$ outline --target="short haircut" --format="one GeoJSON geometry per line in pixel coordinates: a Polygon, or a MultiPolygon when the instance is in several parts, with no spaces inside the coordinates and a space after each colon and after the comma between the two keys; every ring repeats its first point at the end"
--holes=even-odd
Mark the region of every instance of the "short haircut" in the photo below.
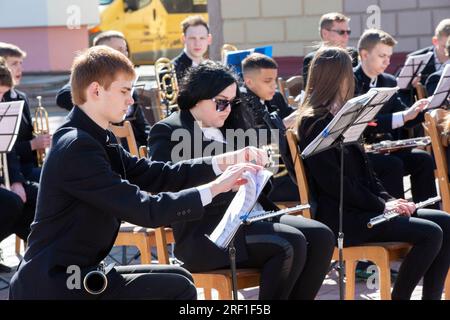
{"type": "Polygon", "coordinates": [[[109,30],[111,31],[106,31],[99,34],[93,39],[93,46],[101,45],[110,40],[114,38],[117,38],[125,40],[125,37],[122,32],[117,31],[113,30],[109,30]]]}
{"type": "Polygon", "coordinates": [[[12,57],[24,58],[27,56],[26,52],[22,50],[17,46],[13,44],[2,42],[0,42],[0,56],[5,58],[12,57]]]}
{"type": "Polygon", "coordinates": [[[217,62],[206,60],[194,68],[189,68],[186,74],[181,81],[180,88],[177,99],[177,104],[181,110],[187,110],[193,108],[199,101],[211,99],[215,97],[225,89],[234,83],[237,85],[237,97],[239,92],[238,87],[238,76],[229,67],[217,62]]]}
{"type": "Polygon", "coordinates": [[[203,17],[199,15],[195,15],[193,16],[189,16],[182,21],[181,24],[183,34],[186,34],[186,32],[189,27],[200,26],[204,26],[207,30],[208,34],[210,31],[209,26],[203,17]]]}
{"type": "Polygon", "coordinates": [[[330,13],[323,14],[319,21],[319,33],[321,36],[321,30],[325,29],[329,29],[333,26],[333,22],[349,22],[350,18],[340,13],[334,12],[330,13]]]}
{"type": "Polygon", "coordinates": [[[450,36],[450,20],[449,18],[441,21],[440,22],[437,26],[435,30],[435,36],[438,37],[442,37],[442,36],[446,37],[450,36]]]}
{"type": "Polygon", "coordinates": [[[4,58],[2,57],[0,57],[0,86],[13,87],[14,82],[12,77],[11,72],[8,67],[4,58]]]}
{"type": "Polygon", "coordinates": [[[370,52],[378,43],[381,43],[393,47],[398,43],[391,35],[384,31],[377,29],[369,29],[364,31],[360,38],[358,42],[358,50],[360,53],[363,49],[370,52]]]}
{"type": "Polygon", "coordinates": [[[127,75],[131,77],[135,77],[135,73],[133,65],[128,58],[118,51],[106,46],[101,45],[92,47],[78,55],[74,60],[71,70],[71,83],[72,101],[74,105],[82,105],[87,101],[85,92],[88,86],[93,82],[97,82],[107,90],[113,81],[114,82],[120,73],[127,75]]]}
{"type": "Polygon", "coordinates": [[[263,69],[278,69],[278,65],[275,60],[263,54],[257,53],[253,53],[248,56],[242,61],[242,70],[244,75],[250,72],[263,69]]]}

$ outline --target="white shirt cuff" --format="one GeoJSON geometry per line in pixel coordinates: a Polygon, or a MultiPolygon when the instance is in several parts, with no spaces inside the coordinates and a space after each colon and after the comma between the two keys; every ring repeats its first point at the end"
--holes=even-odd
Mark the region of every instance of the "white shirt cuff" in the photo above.
{"type": "Polygon", "coordinates": [[[392,129],[395,129],[403,126],[404,124],[403,116],[403,112],[397,112],[392,115],[392,129]]]}
{"type": "Polygon", "coordinates": [[[203,206],[205,206],[211,203],[212,201],[212,194],[209,186],[205,185],[201,185],[201,186],[196,187],[200,195],[201,201],[203,206]]]}
{"type": "Polygon", "coordinates": [[[217,176],[221,175],[223,172],[220,168],[217,162],[217,157],[213,156],[211,161],[213,170],[216,175],[217,176]]]}

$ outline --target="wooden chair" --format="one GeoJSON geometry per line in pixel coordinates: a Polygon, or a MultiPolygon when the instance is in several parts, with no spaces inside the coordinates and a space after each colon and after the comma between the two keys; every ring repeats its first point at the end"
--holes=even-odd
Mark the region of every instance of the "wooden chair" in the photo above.
{"type": "Polygon", "coordinates": [[[303,86],[304,82],[302,76],[294,76],[285,81],[284,79],[280,77],[277,80],[279,92],[282,93],[289,105],[294,105],[295,103],[295,97],[303,90],[303,86]]]}
{"type": "Polygon", "coordinates": [[[27,246],[27,241],[21,238],[17,235],[15,237],[15,252],[18,257],[22,257],[21,250],[21,243],[23,243],[24,250],[26,250],[27,246]]]}
{"type": "MultiPolygon", "coordinates": [[[[438,123],[448,114],[448,111],[442,109],[438,109],[429,114],[429,112],[425,113],[425,129],[427,133],[431,138],[431,143],[436,166],[435,175],[438,180],[440,195],[442,199],[442,208],[445,212],[450,213],[450,184],[448,176],[448,165],[444,142],[448,138],[442,136],[438,123]]],[[[450,301],[450,271],[446,278],[445,291],[445,299],[450,301]]]]}
{"type": "MultiPolygon", "coordinates": [[[[136,246],[140,252],[141,256],[141,264],[151,264],[151,248],[157,245],[155,229],[142,227],[129,223],[122,223],[119,232],[115,241],[115,246],[136,246]]],[[[123,138],[126,139],[131,155],[140,157],[131,124],[129,121],[125,121],[123,126],[110,125],[110,129],[115,135],[119,139],[123,138]]],[[[173,236],[171,229],[167,227],[167,235],[169,243],[174,243],[173,236]]],[[[166,261],[165,257],[160,257],[158,254],[158,261],[162,263],[166,261]]],[[[147,154],[145,145],[141,152],[143,152],[141,157],[147,154]]]]}
{"type": "MultiPolygon", "coordinates": [[[[203,288],[204,292],[205,300],[212,300],[212,289],[216,289],[218,292],[218,298],[221,300],[232,300],[232,281],[230,269],[220,269],[214,271],[198,273],[192,273],[194,283],[197,288],[203,288]]],[[[259,286],[260,276],[259,270],[255,269],[237,269],[237,290],[241,289],[259,286]]],[[[158,257],[162,257],[166,260],[161,263],[168,264],[169,262],[169,255],[167,251],[167,247],[168,235],[167,231],[162,228],[158,228],[155,230],[158,252],[158,257]]]]}
{"type": "MultiPolygon", "coordinates": [[[[391,300],[391,285],[390,262],[404,257],[411,247],[406,243],[388,242],[390,243],[369,243],[359,246],[347,247],[343,249],[343,257],[345,264],[346,277],[345,292],[345,300],[353,300],[355,295],[355,270],[357,261],[368,260],[376,264],[379,270],[380,295],[382,300],[391,300]]],[[[297,136],[293,130],[287,130],[287,138],[294,165],[301,203],[309,203],[309,189],[305,171],[298,146],[297,136]]],[[[338,250],[336,247],[333,254],[333,260],[338,260],[338,250]]]]}
{"type": "Polygon", "coordinates": [[[422,83],[419,82],[416,87],[416,96],[417,100],[423,99],[428,97],[427,91],[425,87],[422,83]]]}

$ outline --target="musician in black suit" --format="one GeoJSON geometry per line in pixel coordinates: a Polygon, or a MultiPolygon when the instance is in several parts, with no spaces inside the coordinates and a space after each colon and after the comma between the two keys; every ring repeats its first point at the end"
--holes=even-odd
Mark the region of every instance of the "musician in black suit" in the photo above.
{"type": "MultiPolygon", "coordinates": [[[[355,68],[358,64],[358,52],[356,48],[351,47],[347,47],[351,32],[349,25],[350,18],[340,13],[333,12],[325,14],[320,18],[319,25],[319,34],[322,41],[322,45],[335,46],[347,49],[352,58],[352,63],[355,68]]],[[[317,50],[309,53],[304,57],[302,71],[305,87],[307,82],[310,63],[314,56],[317,50]]]]}
{"type": "MultiPolygon", "coordinates": [[[[392,152],[388,154],[369,154],[369,158],[373,164],[375,171],[380,178],[386,190],[397,198],[404,198],[403,176],[411,174],[411,189],[413,200],[417,202],[425,200],[436,195],[436,190],[434,178],[434,162],[430,154],[417,148],[392,152]]],[[[358,46],[361,63],[354,71],[355,83],[355,96],[364,94],[374,87],[393,87],[397,85],[395,78],[391,75],[383,73],[389,64],[390,58],[396,41],[388,34],[380,30],[372,29],[364,32],[359,41],[358,46]]],[[[385,140],[397,140],[403,138],[401,129],[413,127],[423,122],[424,118],[424,109],[429,103],[425,100],[419,100],[409,108],[402,103],[397,93],[381,109],[377,115],[374,123],[366,129],[363,135],[365,142],[370,144],[385,140]]]]}
{"type": "MultiPolygon", "coordinates": [[[[9,191],[5,187],[6,183],[0,179],[0,187],[2,195],[0,202],[1,211],[0,218],[0,241],[13,233],[17,234],[20,238],[26,240],[30,231],[30,225],[33,220],[36,206],[36,202],[38,190],[38,183],[29,180],[25,178],[20,160],[16,152],[16,147],[15,145],[7,155],[7,161],[0,170],[0,172],[5,173],[7,167],[9,175],[9,191]]],[[[0,101],[4,102],[4,95],[9,93],[14,86],[13,76],[4,59],[0,57],[0,101]]],[[[7,266],[0,266],[0,269],[7,270],[7,266]]]]}
{"type": "MultiPolygon", "coordinates": [[[[246,138],[255,142],[257,132],[248,126],[247,117],[247,109],[239,101],[239,92],[235,75],[221,64],[209,62],[201,64],[187,73],[184,84],[181,88],[178,99],[180,111],[157,123],[152,128],[149,140],[149,153],[152,160],[173,161],[221,153],[247,143],[246,138]]],[[[251,267],[261,269],[261,275],[259,299],[314,299],[328,270],[335,241],[330,230],[320,223],[301,217],[287,215],[272,221],[257,222],[241,227],[236,236],[235,242],[238,267],[251,267]]],[[[175,239],[175,255],[184,262],[187,269],[194,272],[202,272],[222,268],[229,268],[228,253],[214,244],[204,236],[211,233],[221,220],[236,193],[230,192],[218,197],[205,208],[206,212],[201,220],[180,222],[173,224],[175,239]]],[[[264,189],[258,200],[257,207],[272,211],[277,207],[267,198],[264,189]]]]}
{"type": "MultiPolygon", "coordinates": [[[[428,77],[425,84],[428,95],[429,96],[433,95],[436,89],[441,77],[443,73],[444,68],[441,68],[440,70],[433,73],[428,77]]],[[[445,51],[447,58],[446,62],[443,64],[445,68],[445,65],[450,63],[450,35],[447,39],[445,51]]]]}
{"type": "Polygon", "coordinates": [[[445,47],[447,39],[450,35],[450,19],[443,19],[438,25],[435,30],[435,34],[432,38],[432,46],[427,47],[413,52],[408,55],[411,56],[425,54],[429,52],[433,52],[433,55],[430,59],[425,67],[421,73],[421,78],[420,82],[425,85],[427,78],[433,73],[442,69],[444,64],[448,58],[445,54],[445,47]]]}
{"type": "MultiPolygon", "coordinates": [[[[277,83],[278,65],[272,58],[258,53],[253,53],[245,58],[242,62],[243,77],[245,86],[241,88],[241,99],[250,116],[251,122],[251,127],[257,130],[261,133],[266,132],[264,141],[258,141],[258,145],[273,144],[279,145],[280,141],[272,141],[271,132],[272,126],[268,115],[274,112],[283,120],[283,124],[288,128],[293,127],[296,117],[295,111],[298,109],[288,105],[286,101],[280,92],[276,91],[277,83]]],[[[274,179],[274,186],[269,196],[272,201],[299,201],[298,188],[293,182],[286,170],[280,170],[274,179]]],[[[284,164],[280,158],[280,165],[284,164]]],[[[283,136],[278,139],[286,139],[283,136]]]]}
{"type": "Polygon", "coordinates": [[[72,69],[71,80],[73,100],[76,104],[65,123],[54,134],[53,145],[48,155],[43,171],[36,215],[28,241],[29,246],[16,274],[11,281],[10,298],[15,299],[181,299],[196,299],[196,291],[189,273],[180,267],[152,266],[105,268],[108,285],[104,292],[92,297],[80,284],[87,272],[97,269],[113,245],[122,220],[148,227],[156,227],[179,221],[200,219],[204,213],[203,207],[211,202],[215,196],[245,182],[240,178],[245,170],[256,171],[262,167],[252,164],[228,165],[240,159],[253,160],[261,164],[265,161],[263,152],[255,148],[247,148],[242,151],[173,165],[133,157],[118,144],[112,132],[107,130],[110,122],[120,122],[133,100],[130,93],[135,76],[133,65],[124,55],[106,46],[97,46],[89,49],[75,59],[72,69]],[[79,273],[72,274],[78,267],[79,273]]]}
{"type": "MultiPolygon", "coordinates": [[[[136,92],[135,90],[133,93],[134,104],[130,105],[127,112],[124,120],[130,121],[138,147],[147,145],[147,143],[150,126],[139,103],[136,92]]],[[[93,43],[94,46],[99,45],[106,45],[120,52],[129,58],[128,44],[124,36],[121,32],[110,30],[101,33],[94,38],[93,43]]],[[[73,106],[70,81],[58,91],[56,98],[56,104],[61,107],[69,111],[72,110],[73,106]]],[[[123,138],[121,142],[124,148],[128,150],[127,140],[123,138]]]]}
{"type": "MultiPolygon", "coordinates": [[[[343,217],[344,246],[358,245],[369,242],[386,242],[397,241],[410,243],[412,247],[402,264],[392,292],[392,299],[409,299],[415,287],[423,276],[423,299],[441,299],[443,289],[450,262],[450,215],[441,211],[429,209],[416,209],[414,204],[403,199],[396,199],[387,193],[376,176],[360,144],[355,143],[344,146],[343,217]],[[367,221],[381,213],[385,210],[394,210],[401,215],[392,220],[367,229],[367,221]]],[[[346,51],[340,48],[324,48],[319,50],[312,62],[313,67],[310,82],[307,86],[305,100],[301,107],[298,131],[300,149],[302,150],[319,135],[349,98],[353,97],[353,88],[354,84],[350,57],[346,51]]],[[[338,146],[305,158],[305,169],[313,195],[317,202],[316,218],[330,227],[337,237],[339,221],[340,159],[341,154],[338,146]]]]}
{"type": "MultiPolygon", "coordinates": [[[[15,146],[17,155],[21,165],[21,170],[26,179],[32,181],[39,182],[41,168],[38,167],[36,150],[48,148],[51,142],[51,134],[42,134],[35,136],[33,132],[33,126],[29,103],[26,94],[13,87],[3,95],[3,101],[13,101],[24,100],[23,113],[15,146]]],[[[22,77],[22,63],[27,54],[18,47],[12,44],[6,43],[0,43],[0,57],[4,58],[13,75],[14,86],[19,85],[22,77]]]]}
{"type": "Polygon", "coordinates": [[[208,50],[208,48],[212,41],[212,37],[207,22],[200,16],[189,16],[181,22],[182,32],[182,36],[181,38],[184,45],[183,51],[175,58],[172,61],[175,67],[177,79],[180,84],[187,70],[192,66],[196,66],[203,61],[208,50]]]}

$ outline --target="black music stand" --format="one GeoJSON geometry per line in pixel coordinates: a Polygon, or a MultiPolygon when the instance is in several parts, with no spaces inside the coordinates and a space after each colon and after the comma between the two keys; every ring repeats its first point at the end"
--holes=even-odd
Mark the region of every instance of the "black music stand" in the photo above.
{"type": "MultiPolygon", "coordinates": [[[[10,188],[9,179],[9,174],[7,168],[7,153],[10,152],[16,140],[22,116],[24,101],[14,101],[12,102],[4,102],[0,103],[0,156],[2,157],[4,172],[5,185],[8,189],[10,188]]],[[[9,281],[0,276],[0,281],[6,283],[7,287],[9,286],[9,281]]]]}
{"type": "Polygon", "coordinates": [[[341,109],[327,126],[305,149],[301,155],[304,159],[329,149],[337,147],[340,151],[340,183],[339,206],[339,227],[337,240],[339,255],[339,286],[340,300],[344,300],[343,263],[343,245],[344,241],[343,224],[343,207],[344,161],[344,147],[349,144],[357,143],[369,122],[371,122],[382,107],[392,96],[399,88],[395,88],[373,88],[363,95],[349,100],[341,109]]]}

